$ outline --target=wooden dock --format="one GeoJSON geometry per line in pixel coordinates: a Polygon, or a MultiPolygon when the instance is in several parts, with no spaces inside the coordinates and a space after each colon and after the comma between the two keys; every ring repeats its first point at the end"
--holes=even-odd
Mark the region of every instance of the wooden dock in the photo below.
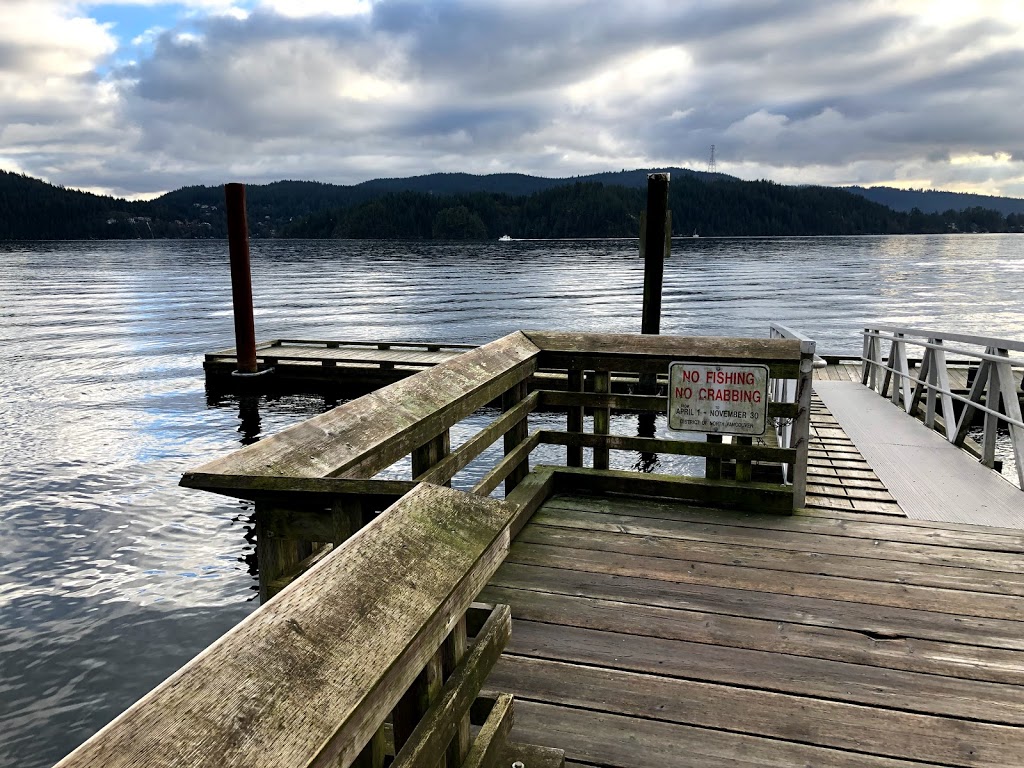
{"type": "Polygon", "coordinates": [[[803,766],[1019,765],[1024,748],[1024,579],[1018,569],[1024,541],[1021,531],[967,530],[918,525],[893,515],[818,512],[782,517],[704,509],[642,497],[565,494],[549,498],[520,534],[481,598],[511,606],[513,621],[509,644],[487,685],[513,694],[517,700],[516,740],[562,748],[571,764],[602,766],[712,766],[741,764],[803,766]]]}
{"type": "MultiPolygon", "coordinates": [[[[428,367],[443,363],[468,350],[473,349],[476,345],[450,343],[274,339],[256,344],[256,362],[261,371],[273,370],[273,377],[259,382],[263,387],[278,386],[314,389],[320,386],[329,386],[347,392],[366,392],[406,378],[428,367]]],[[[237,366],[237,354],[234,347],[205,354],[204,367],[208,383],[215,389],[229,389],[239,386],[243,380],[231,377],[237,366]]]]}
{"type": "MultiPolygon", "coordinates": [[[[859,388],[915,429],[957,448],[910,416],[920,398],[902,386],[872,391],[861,385],[862,367],[835,381],[828,367],[812,372],[813,345],[798,339],[716,339],[522,332],[475,349],[456,350],[425,370],[185,474],[182,484],[254,501],[262,608],[60,764],[64,768],[87,765],[356,766],[575,766],[1016,766],[1024,763],[1024,530],[908,517],[906,490],[862,433],[835,388],[859,388]],[[765,364],[774,383],[768,411],[776,432],[766,444],[610,433],[611,412],[664,413],[664,395],[612,392],[612,381],[664,373],[672,360],[765,364]],[[696,478],[609,469],[611,451],[703,456],[707,477],[696,478]],[[449,429],[494,401],[503,406],[488,425],[457,447],[450,444],[449,429]],[[469,488],[460,478],[498,440],[504,451],[469,488]],[[531,455],[539,445],[565,445],[565,464],[532,466],[531,455]],[[563,410],[566,429],[529,429],[531,412],[563,410]],[[381,479],[380,472],[407,459],[408,479],[381,479]],[[541,370],[561,376],[560,387],[545,388],[541,370]],[[504,501],[489,498],[503,483],[504,501]]],[[[1024,509],[1024,494],[983,466],[1007,490],[1013,511],[1024,509]]],[[[944,496],[920,494],[941,514],[944,496]]],[[[932,417],[941,391],[922,400],[932,417]]],[[[338,351],[337,365],[354,365],[348,351],[338,351]]],[[[331,369],[320,357],[296,364],[331,369]]]]}

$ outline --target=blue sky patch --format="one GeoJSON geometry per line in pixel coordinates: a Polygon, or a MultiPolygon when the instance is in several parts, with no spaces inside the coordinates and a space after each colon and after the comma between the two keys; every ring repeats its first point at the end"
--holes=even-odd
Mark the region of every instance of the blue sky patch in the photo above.
{"type": "Polygon", "coordinates": [[[111,33],[117,38],[122,49],[132,47],[132,41],[147,30],[156,27],[171,28],[188,12],[186,6],[176,3],[171,3],[152,6],[131,5],[112,3],[94,6],[88,9],[88,15],[102,23],[112,23],[111,33]]]}

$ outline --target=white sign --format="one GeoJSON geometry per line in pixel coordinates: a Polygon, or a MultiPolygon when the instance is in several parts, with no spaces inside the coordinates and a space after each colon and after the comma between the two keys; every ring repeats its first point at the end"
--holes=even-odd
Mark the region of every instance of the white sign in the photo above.
{"type": "Polygon", "coordinates": [[[763,365],[705,364],[674,362],[669,366],[669,389],[668,406],[669,430],[737,435],[763,435],[766,429],[768,396],[768,367],[763,365]]]}

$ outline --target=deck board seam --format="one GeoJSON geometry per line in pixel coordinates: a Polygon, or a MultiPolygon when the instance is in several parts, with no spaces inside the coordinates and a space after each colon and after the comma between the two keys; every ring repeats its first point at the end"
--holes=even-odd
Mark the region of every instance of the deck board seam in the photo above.
{"type": "MultiPolygon", "coordinates": [[[[665,672],[656,673],[641,671],[592,662],[572,661],[542,655],[517,652],[504,652],[501,657],[534,659],[564,666],[615,672],[630,677],[654,678],[672,681],[676,680],[711,687],[719,687],[783,697],[828,703],[875,711],[891,712],[915,716],[1015,729],[1022,728],[1021,724],[997,720],[989,720],[962,715],[951,715],[889,705],[869,704],[826,696],[795,692],[777,688],[761,687],[665,672]]],[[[524,699],[584,710],[618,714],[639,719],[680,724],[710,730],[749,735],[827,748],[854,751],[813,742],[805,742],[723,727],[715,727],[626,713],[619,710],[569,705],[521,693],[515,697],[524,699]]],[[[885,754],[861,752],[865,754],[893,757],[885,754]]],[[[807,657],[779,654],[800,659],[807,657]]],[[[852,662],[834,662],[861,666],[852,662]]],[[[931,673],[906,672],[911,675],[931,673]]],[[[933,677],[947,677],[940,675],[929,675],[933,677]]]]}

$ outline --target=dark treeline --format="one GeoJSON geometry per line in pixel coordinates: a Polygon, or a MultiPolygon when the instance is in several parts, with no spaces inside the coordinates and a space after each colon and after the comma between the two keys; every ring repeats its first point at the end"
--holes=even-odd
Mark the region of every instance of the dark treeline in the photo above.
{"type": "MultiPolygon", "coordinates": [[[[313,182],[286,181],[250,186],[247,191],[250,231],[254,237],[454,239],[492,240],[506,234],[520,238],[630,237],[639,233],[639,213],[645,206],[645,189],[635,184],[644,171],[607,174],[608,178],[628,182],[631,186],[585,181],[548,186],[527,194],[481,189],[492,182],[501,190],[524,190],[537,178],[515,175],[476,177],[466,174],[440,174],[403,180],[379,180],[349,187],[313,182]],[[413,189],[400,191],[401,183],[408,183],[413,189]]],[[[977,207],[942,213],[900,212],[838,188],[785,186],[766,181],[746,182],[729,177],[683,172],[673,175],[670,197],[675,235],[729,236],[830,235],[1024,231],[1024,214],[1000,212],[977,207]]],[[[149,202],[133,202],[61,188],[20,174],[0,172],[0,239],[224,238],[226,229],[222,187],[186,187],[149,202]]]]}
{"type": "MultiPolygon", "coordinates": [[[[292,223],[282,231],[282,236],[318,238],[493,239],[505,234],[520,238],[629,237],[639,232],[639,212],[645,205],[644,190],[591,183],[576,183],[525,196],[481,193],[445,196],[411,192],[393,193],[349,207],[323,211],[292,223]]],[[[938,214],[901,213],[842,190],[824,187],[788,187],[766,181],[750,182],[726,180],[706,182],[690,176],[671,182],[670,201],[675,235],[730,236],[831,235],[1024,231],[1024,216],[975,208],[938,214]]]]}

